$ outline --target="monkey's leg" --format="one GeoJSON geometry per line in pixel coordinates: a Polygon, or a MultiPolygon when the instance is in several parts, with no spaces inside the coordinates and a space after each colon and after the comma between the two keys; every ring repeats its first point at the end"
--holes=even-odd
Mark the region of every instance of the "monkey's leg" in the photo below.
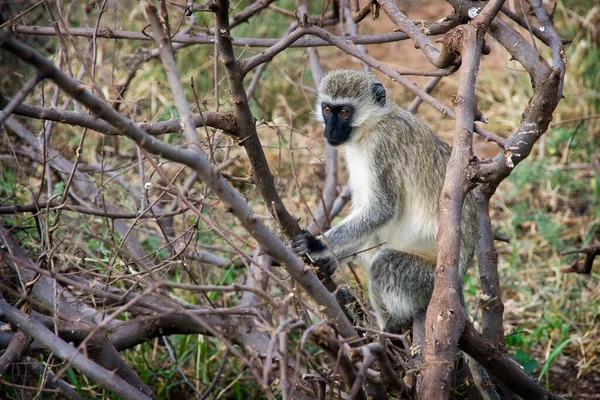
{"type": "Polygon", "coordinates": [[[425,313],[432,294],[435,265],[418,256],[390,249],[382,249],[376,254],[368,267],[369,289],[371,301],[377,315],[380,328],[394,332],[399,331],[408,326],[415,316],[425,313]]]}

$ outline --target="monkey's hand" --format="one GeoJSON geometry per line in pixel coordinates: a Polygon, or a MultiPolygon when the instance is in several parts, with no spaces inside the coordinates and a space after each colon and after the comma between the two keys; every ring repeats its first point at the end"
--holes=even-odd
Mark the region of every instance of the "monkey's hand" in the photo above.
{"type": "Polygon", "coordinates": [[[324,252],[328,249],[323,242],[312,234],[309,230],[303,229],[301,234],[294,236],[291,240],[290,245],[295,254],[299,256],[307,256],[311,257],[324,252]]]}
{"type": "Polygon", "coordinates": [[[312,265],[316,267],[318,271],[326,276],[331,276],[335,271],[336,265],[326,245],[318,238],[313,235],[310,231],[303,229],[302,233],[293,237],[290,243],[290,247],[295,254],[301,257],[306,257],[312,265]]]}

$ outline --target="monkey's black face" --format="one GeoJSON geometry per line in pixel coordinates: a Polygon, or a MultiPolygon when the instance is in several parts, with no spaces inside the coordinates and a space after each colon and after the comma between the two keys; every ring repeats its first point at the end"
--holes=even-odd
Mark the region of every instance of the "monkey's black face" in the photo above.
{"type": "Polygon", "coordinates": [[[351,122],[353,117],[354,109],[351,105],[339,105],[333,106],[323,102],[322,107],[323,120],[325,124],[324,135],[329,144],[333,146],[337,146],[342,144],[347,141],[350,137],[352,130],[351,122]]]}

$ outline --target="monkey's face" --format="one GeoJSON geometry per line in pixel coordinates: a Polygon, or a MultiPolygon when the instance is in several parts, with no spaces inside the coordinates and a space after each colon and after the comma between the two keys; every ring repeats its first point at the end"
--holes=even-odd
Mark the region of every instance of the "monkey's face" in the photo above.
{"type": "Polygon", "coordinates": [[[333,105],[323,102],[321,108],[324,126],[324,135],[329,144],[333,146],[341,145],[349,140],[352,132],[352,121],[354,113],[354,106],[347,104],[337,105],[333,105]]]}

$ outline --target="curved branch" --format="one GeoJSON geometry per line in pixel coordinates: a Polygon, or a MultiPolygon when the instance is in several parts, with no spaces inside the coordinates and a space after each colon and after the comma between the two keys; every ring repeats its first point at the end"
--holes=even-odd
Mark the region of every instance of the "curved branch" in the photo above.
{"type": "Polygon", "coordinates": [[[399,30],[403,32],[415,42],[416,47],[421,49],[429,61],[435,66],[442,69],[451,66],[454,62],[456,55],[448,46],[443,45],[442,50],[438,50],[429,37],[401,12],[393,0],[381,0],[381,6],[390,19],[396,24],[399,30]]]}
{"type": "Polygon", "coordinates": [[[496,378],[512,391],[516,394],[524,399],[537,399],[564,400],[564,398],[553,394],[541,386],[532,378],[525,373],[517,362],[512,359],[504,352],[486,339],[486,337],[477,331],[470,322],[467,322],[459,342],[460,349],[464,351],[472,357],[496,378]]]}
{"type": "MultiPolygon", "coordinates": [[[[121,135],[120,131],[116,129],[107,122],[96,117],[83,112],[44,107],[25,104],[20,104],[14,109],[13,114],[38,119],[58,122],[91,129],[95,131],[108,135],[121,135]]],[[[232,114],[207,111],[193,115],[194,122],[196,127],[206,126],[222,130],[230,135],[237,136],[237,127],[232,114]]],[[[166,121],[149,123],[138,123],[137,126],[151,135],[155,136],[170,133],[177,133],[182,131],[180,119],[177,118],[166,121]]],[[[0,92],[0,108],[2,108],[12,100],[4,96],[0,92]]]]}

